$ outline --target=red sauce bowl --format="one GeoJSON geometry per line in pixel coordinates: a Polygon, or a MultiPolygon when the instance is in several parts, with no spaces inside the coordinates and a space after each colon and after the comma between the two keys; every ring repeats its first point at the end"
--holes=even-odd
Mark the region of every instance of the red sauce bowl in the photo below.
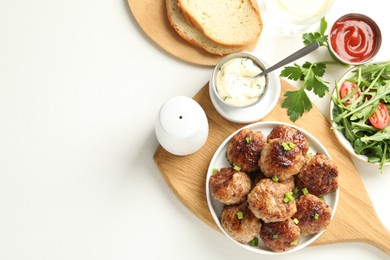
{"type": "Polygon", "coordinates": [[[337,59],[346,64],[357,65],[366,63],[373,59],[380,49],[382,38],[381,32],[375,21],[365,15],[356,13],[352,13],[340,17],[331,27],[328,38],[330,48],[337,59]]]}

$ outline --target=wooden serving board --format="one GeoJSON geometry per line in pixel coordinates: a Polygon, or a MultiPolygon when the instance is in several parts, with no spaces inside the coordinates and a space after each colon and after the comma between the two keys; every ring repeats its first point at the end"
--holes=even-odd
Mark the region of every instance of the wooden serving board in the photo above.
{"type": "MultiPolygon", "coordinates": [[[[165,4],[165,0],[128,0],[128,4],[133,15],[139,25],[149,38],[161,48],[175,57],[187,62],[198,65],[211,66],[215,65],[221,58],[221,56],[211,54],[201,49],[190,44],[181,38],[171,26],[168,20],[165,4]]],[[[258,38],[246,46],[242,51],[252,51],[256,46],[258,38]]],[[[253,2],[257,5],[257,1],[253,2]]]]}
{"type": "MultiPolygon", "coordinates": [[[[333,220],[322,235],[313,245],[318,245],[343,242],[365,242],[373,245],[390,255],[390,233],[381,222],[376,213],[361,179],[347,151],[340,146],[331,129],[328,121],[314,105],[312,110],[294,123],[296,125],[308,131],[320,141],[326,148],[339,169],[339,181],[340,193],[338,206],[333,220]]],[[[232,133],[245,125],[230,122],[218,114],[211,102],[208,89],[208,83],[195,95],[194,100],[198,102],[206,113],[209,124],[209,134],[206,144],[194,154],[186,156],[174,156],[159,146],[154,155],[155,162],[170,187],[185,206],[203,221],[214,229],[220,231],[209,212],[206,196],[205,185],[208,166],[215,152],[221,143],[232,133]]],[[[285,110],[281,108],[282,98],[285,92],[295,88],[285,81],[281,79],[281,97],[272,112],[260,121],[278,121],[291,123],[285,110]]]]}

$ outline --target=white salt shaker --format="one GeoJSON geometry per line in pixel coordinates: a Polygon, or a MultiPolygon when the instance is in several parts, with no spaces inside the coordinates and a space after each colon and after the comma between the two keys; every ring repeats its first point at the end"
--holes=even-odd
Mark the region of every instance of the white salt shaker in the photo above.
{"type": "Polygon", "coordinates": [[[176,96],[166,101],[162,106],[158,114],[155,126],[155,132],[158,140],[162,147],[169,152],[176,155],[189,155],[199,150],[205,143],[207,139],[209,130],[207,118],[205,113],[201,106],[197,102],[190,98],[185,96],[176,96]]]}

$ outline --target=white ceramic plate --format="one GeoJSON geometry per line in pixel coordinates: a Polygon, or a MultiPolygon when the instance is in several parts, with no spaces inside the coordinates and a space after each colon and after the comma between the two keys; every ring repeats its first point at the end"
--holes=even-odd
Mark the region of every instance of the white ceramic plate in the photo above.
{"type": "MultiPolygon", "coordinates": [[[[332,125],[332,129],[336,137],[341,145],[355,158],[366,163],[379,165],[379,163],[372,163],[368,162],[368,158],[367,156],[358,154],[355,152],[353,147],[349,140],[345,137],[341,131],[336,129],[338,125],[337,124],[333,122],[333,116],[334,102],[331,100],[329,108],[331,124],[332,125]]],[[[338,88],[339,90],[341,85],[346,79],[347,79],[353,76],[353,72],[352,71],[356,68],[351,68],[353,69],[348,70],[340,79],[337,84],[338,88]]],[[[332,94],[334,96],[338,95],[337,94],[335,89],[332,94]]],[[[390,165],[390,162],[386,162],[385,165],[390,165]]]]}
{"type": "MultiPolygon", "coordinates": [[[[242,124],[251,123],[257,121],[261,119],[271,112],[276,105],[280,95],[281,87],[279,78],[275,72],[271,72],[268,76],[269,76],[269,85],[267,86],[268,90],[266,91],[262,100],[257,104],[253,106],[246,108],[233,108],[229,107],[218,99],[217,97],[210,92],[210,97],[213,104],[218,113],[226,119],[233,122],[238,123],[244,123],[242,124]]],[[[267,62],[262,59],[258,58],[267,68],[269,67],[267,62]]]]}
{"type": "MultiPolygon", "coordinates": [[[[254,247],[247,244],[240,243],[228,235],[221,225],[220,218],[223,208],[223,204],[216,200],[211,194],[209,184],[209,180],[214,168],[230,167],[230,165],[226,158],[226,148],[232,137],[242,129],[242,128],[231,134],[219,147],[210,162],[206,179],[206,195],[209,208],[214,220],[223,233],[228,237],[236,244],[248,250],[262,254],[273,255],[277,255],[289,253],[297,251],[305,247],[317,239],[323,232],[312,235],[305,236],[301,235],[300,243],[297,247],[285,252],[275,252],[271,250],[262,243],[260,238],[258,247],[254,247]]],[[[274,122],[270,121],[268,122],[261,122],[248,125],[244,127],[262,132],[265,137],[267,137],[273,128],[279,125],[287,125],[297,129],[302,132],[310,144],[309,152],[313,154],[320,152],[331,158],[329,154],[323,145],[314,137],[306,131],[291,124],[280,122],[274,122]]],[[[331,219],[334,216],[338,202],[339,190],[325,196],[326,203],[333,209],[332,212],[331,219]]]]}

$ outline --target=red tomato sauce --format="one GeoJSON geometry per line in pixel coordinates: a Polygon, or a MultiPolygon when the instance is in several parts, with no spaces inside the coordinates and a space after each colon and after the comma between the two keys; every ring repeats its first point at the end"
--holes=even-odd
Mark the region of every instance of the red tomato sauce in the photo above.
{"type": "Polygon", "coordinates": [[[360,17],[354,17],[346,16],[346,17],[339,19],[332,27],[330,34],[330,38],[331,46],[335,53],[343,60],[350,62],[363,62],[370,59],[377,51],[378,45],[378,37],[377,32],[371,23],[367,20],[360,17]]]}

